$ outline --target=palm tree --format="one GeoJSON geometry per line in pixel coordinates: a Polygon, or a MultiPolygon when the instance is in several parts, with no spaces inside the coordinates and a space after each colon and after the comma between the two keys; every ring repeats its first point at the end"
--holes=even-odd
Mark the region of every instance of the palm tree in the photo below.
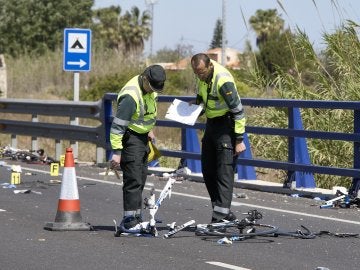
{"type": "Polygon", "coordinates": [[[104,46],[111,49],[119,50],[121,46],[122,40],[121,42],[121,37],[119,33],[119,20],[121,12],[121,8],[118,6],[111,6],[111,7],[99,9],[95,10],[93,15],[94,23],[94,30],[95,34],[94,36],[98,37],[98,41],[103,43],[104,46]]]}
{"type": "Polygon", "coordinates": [[[141,53],[144,49],[145,40],[149,38],[151,32],[150,27],[151,17],[147,10],[141,14],[140,10],[136,7],[131,8],[131,12],[128,11],[121,17],[121,8],[118,6],[110,6],[112,7],[99,9],[94,11],[94,31],[99,38],[98,40],[103,43],[105,47],[116,50],[120,53],[127,54],[132,53],[137,54],[141,53]]]}
{"type": "Polygon", "coordinates": [[[120,18],[120,34],[124,51],[124,53],[134,53],[136,54],[143,51],[145,42],[150,37],[151,31],[151,17],[147,10],[141,14],[139,9],[137,7],[133,7],[130,12],[127,11],[125,15],[120,18]]]}
{"type": "Polygon", "coordinates": [[[277,14],[277,10],[275,9],[270,9],[266,10],[257,10],[254,16],[251,16],[249,22],[252,28],[253,28],[257,35],[257,43],[258,47],[262,43],[267,40],[268,36],[275,33],[279,33],[283,31],[284,27],[284,20],[277,14]]]}

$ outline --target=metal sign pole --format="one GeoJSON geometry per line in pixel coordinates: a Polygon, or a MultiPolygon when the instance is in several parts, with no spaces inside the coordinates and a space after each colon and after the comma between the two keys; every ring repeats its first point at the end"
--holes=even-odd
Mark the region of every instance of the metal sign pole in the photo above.
{"type": "MultiPolygon", "coordinates": [[[[64,28],[64,56],[63,67],[64,71],[74,71],[74,102],[79,102],[79,90],[80,86],[79,77],[79,72],[86,72],[90,71],[91,65],[91,29],[68,28],[64,28]]],[[[74,159],[77,160],[78,158],[78,142],[70,141],[71,146],[73,150],[74,159]]],[[[70,124],[78,126],[79,124],[79,117],[74,117],[70,119],[70,124]]]]}
{"type": "MultiPolygon", "coordinates": [[[[73,98],[74,102],[78,102],[79,101],[79,97],[80,79],[80,73],[78,72],[74,72],[74,96],[73,98]]],[[[78,157],[78,142],[76,141],[71,141],[71,146],[73,150],[74,159],[76,160],[78,157]]],[[[71,121],[71,125],[74,125],[78,126],[79,124],[79,118],[77,117],[73,117],[75,118],[71,118],[70,123],[71,121]]]]}

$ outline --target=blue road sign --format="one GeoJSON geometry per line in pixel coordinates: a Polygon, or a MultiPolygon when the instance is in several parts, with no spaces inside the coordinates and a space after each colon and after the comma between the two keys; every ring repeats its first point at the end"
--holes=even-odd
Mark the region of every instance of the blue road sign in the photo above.
{"type": "Polygon", "coordinates": [[[64,47],[63,56],[64,54],[63,63],[63,67],[64,71],[79,71],[86,72],[90,71],[91,65],[91,30],[89,29],[66,28],[64,31],[64,47]]]}

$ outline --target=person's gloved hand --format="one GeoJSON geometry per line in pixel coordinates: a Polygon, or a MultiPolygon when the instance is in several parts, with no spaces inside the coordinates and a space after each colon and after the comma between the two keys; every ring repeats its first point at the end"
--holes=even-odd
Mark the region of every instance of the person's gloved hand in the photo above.
{"type": "Polygon", "coordinates": [[[120,170],[120,166],[121,156],[116,154],[113,154],[112,159],[110,161],[110,169],[113,170],[120,170]]]}
{"type": "Polygon", "coordinates": [[[117,162],[113,160],[111,160],[110,163],[110,169],[113,170],[120,170],[120,163],[117,162]]]}

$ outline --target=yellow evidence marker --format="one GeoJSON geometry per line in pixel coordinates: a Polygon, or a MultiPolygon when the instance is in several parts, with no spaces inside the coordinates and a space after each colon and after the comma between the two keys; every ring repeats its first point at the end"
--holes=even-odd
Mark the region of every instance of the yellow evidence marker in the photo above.
{"type": "Polygon", "coordinates": [[[51,163],[50,166],[50,175],[53,176],[58,176],[59,174],[59,163],[51,163]]]}
{"type": "Polygon", "coordinates": [[[12,172],[11,175],[11,184],[13,185],[20,184],[21,182],[21,176],[19,172],[12,172]]]}

